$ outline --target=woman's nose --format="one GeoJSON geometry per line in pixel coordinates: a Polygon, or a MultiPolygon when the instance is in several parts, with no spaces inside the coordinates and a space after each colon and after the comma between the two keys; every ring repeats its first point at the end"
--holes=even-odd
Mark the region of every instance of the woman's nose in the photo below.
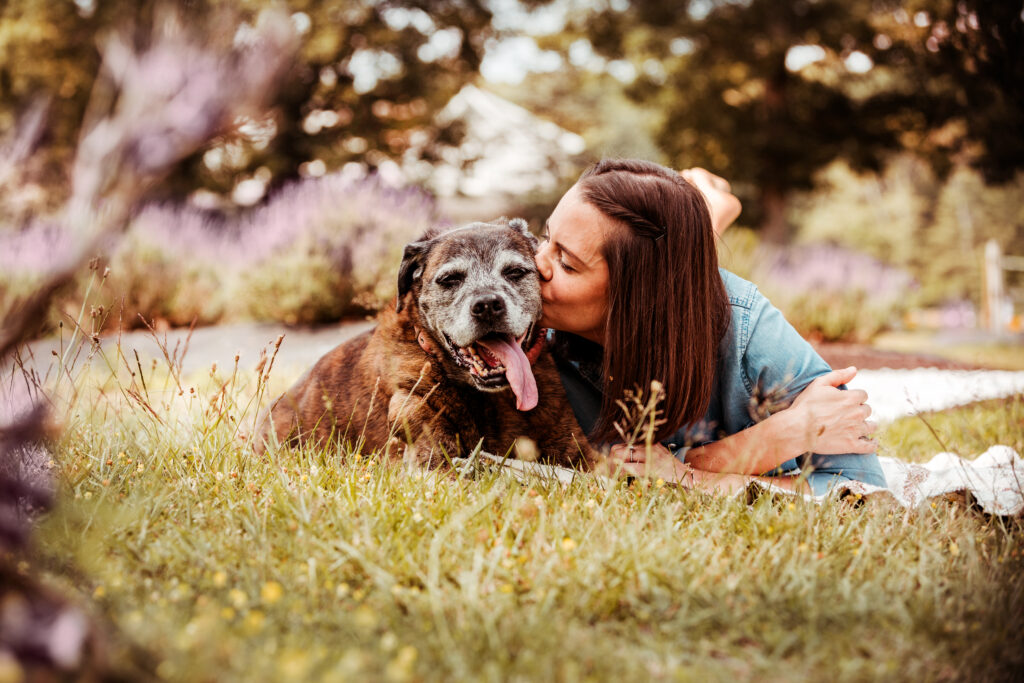
{"type": "Polygon", "coordinates": [[[535,260],[541,280],[546,281],[551,280],[552,270],[549,253],[550,251],[549,243],[545,241],[541,243],[540,247],[535,254],[535,260]]]}

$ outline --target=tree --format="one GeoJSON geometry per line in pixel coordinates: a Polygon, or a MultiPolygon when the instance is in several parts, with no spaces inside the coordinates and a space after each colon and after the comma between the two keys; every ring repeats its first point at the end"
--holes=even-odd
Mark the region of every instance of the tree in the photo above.
{"type": "Polygon", "coordinates": [[[977,168],[989,183],[1005,183],[1011,181],[1017,172],[1024,169],[1024,73],[1024,8],[1020,3],[979,0],[930,0],[909,4],[907,16],[913,11],[913,23],[921,30],[903,46],[914,69],[920,71],[933,86],[936,104],[947,116],[945,134],[957,158],[977,168]]]}
{"type": "Polygon", "coordinates": [[[640,74],[629,90],[635,99],[665,114],[657,141],[675,166],[705,165],[732,179],[766,239],[786,240],[785,205],[789,192],[812,187],[815,173],[836,158],[843,158],[856,170],[878,170],[889,153],[906,147],[930,156],[941,173],[949,170],[954,155],[975,143],[978,163],[1004,169],[1022,167],[1018,143],[997,149],[985,122],[1020,122],[1020,16],[1007,9],[971,9],[986,3],[933,0],[909,3],[880,0],[754,0],[744,3],[718,1],[667,6],[654,0],[638,0],[621,11],[610,8],[587,17],[575,26],[602,54],[631,60],[640,74]],[[980,44],[984,56],[974,54],[980,44]]]}
{"type": "MultiPolygon", "coordinates": [[[[265,189],[305,172],[316,175],[352,160],[374,167],[400,157],[415,141],[429,159],[433,146],[457,139],[458,129],[436,129],[432,116],[456,92],[476,75],[487,38],[493,35],[490,9],[480,0],[363,0],[341,3],[328,0],[288,0],[284,3],[304,42],[286,88],[269,116],[246,124],[183,162],[164,190],[179,197],[200,188],[226,198],[246,180],[255,180],[265,189]]],[[[7,125],[33,100],[43,95],[51,98],[50,128],[41,158],[41,183],[51,188],[63,187],[69,155],[77,140],[88,96],[99,65],[97,44],[107,32],[133,26],[143,29],[153,21],[157,0],[86,3],[8,0],[0,13],[0,120],[7,125]]],[[[216,14],[232,11],[243,24],[237,37],[244,40],[245,26],[269,0],[188,0],[180,5],[187,20],[206,23],[216,14]]],[[[235,195],[241,201],[259,200],[260,192],[245,198],[235,195]]],[[[59,191],[50,204],[60,203],[59,191]]]]}

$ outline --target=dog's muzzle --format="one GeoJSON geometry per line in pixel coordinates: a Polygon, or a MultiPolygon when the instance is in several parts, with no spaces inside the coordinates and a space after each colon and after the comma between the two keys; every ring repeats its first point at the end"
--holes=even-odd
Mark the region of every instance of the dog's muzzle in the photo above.
{"type": "MultiPolygon", "coordinates": [[[[507,386],[515,393],[517,410],[529,411],[537,405],[539,398],[536,382],[531,367],[541,352],[547,335],[547,330],[533,325],[520,337],[492,332],[485,335],[464,347],[458,347],[447,335],[441,334],[450,354],[458,365],[467,370],[473,381],[480,388],[486,390],[499,390],[507,386]]],[[[420,345],[430,353],[430,348],[420,339],[420,345]]]]}

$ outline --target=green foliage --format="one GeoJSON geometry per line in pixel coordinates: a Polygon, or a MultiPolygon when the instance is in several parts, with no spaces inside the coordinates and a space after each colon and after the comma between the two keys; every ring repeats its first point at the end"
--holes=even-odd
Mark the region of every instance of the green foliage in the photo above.
{"type": "MultiPolygon", "coordinates": [[[[911,273],[919,285],[908,296],[915,305],[935,305],[965,297],[980,307],[982,291],[982,249],[987,240],[994,239],[1007,254],[1024,254],[1024,202],[1024,173],[1002,185],[986,185],[980,173],[959,166],[944,180],[937,178],[924,163],[906,155],[894,159],[881,174],[855,174],[841,161],[828,166],[818,177],[816,191],[795,196],[790,213],[792,224],[799,226],[796,236],[797,243],[829,242],[865,252],[911,273]]],[[[1011,287],[1019,280],[1012,272],[1009,276],[1011,287]]]]}
{"type": "MultiPolygon", "coordinates": [[[[130,230],[109,259],[107,277],[97,299],[98,304],[115,313],[110,323],[128,328],[140,327],[142,318],[151,321],[164,321],[173,326],[204,325],[216,323],[223,317],[227,303],[222,278],[211,263],[195,261],[150,240],[145,230],[130,230]]],[[[76,293],[63,303],[65,309],[77,306],[80,300],[89,299],[80,283],[76,293]]]]}
{"type": "MultiPolygon", "coordinates": [[[[416,472],[370,454],[332,448],[274,452],[256,459],[235,437],[249,426],[267,386],[251,372],[228,368],[178,380],[163,368],[78,378],[76,401],[67,406],[68,428],[53,454],[64,503],[42,521],[36,557],[24,568],[82,599],[156,657],[159,675],[170,680],[494,680],[667,678],[809,680],[1008,678],[1024,664],[1016,644],[1024,621],[1024,540],[1019,523],[980,516],[943,500],[914,511],[836,501],[816,505],[763,498],[754,503],[661,486],[602,485],[586,476],[565,488],[538,480],[524,485],[494,472],[469,480],[444,472],[416,472]]],[[[977,444],[1023,444],[1019,405],[988,404],[967,417],[979,430],[977,444]]],[[[882,433],[883,447],[909,460],[924,460],[940,448],[897,427],[882,433]]],[[[291,378],[273,378],[270,389],[282,388],[291,378]]]]}
{"type": "Polygon", "coordinates": [[[1005,399],[991,400],[952,409],[938,413],[903,418],[886,427],[881,436],[885,447],[884,453],[913,461],[927,461],[935,452],[948,451],[965,456],[982,452],[995,443],[1006,445],[1020,452],[1024,452],[1024,396],[1015,396],[1005,399]]]}
{"type": "MultiPolygon", "coordinates": [[[[361,161],[373,168],[388,160],[400,159],[415,137],[427,142],[426,155],[437,154],[435,146],[454,142],[458,132],[437,128],[432,117],[477,71],[486,39],[493,34],[490,9],[476,0],[454,3],[443,0],[401,0],[384,3],[368,0],[340,3],[317,0],[191,0],[180,7],[186,22],[221,23],[230,36],[240,21],[252,21],[263,7],[283,4],[302,33],[302,47],[286,86],[268,116],[251,122],[184,161],[163,193],[177,198],[200,188],[228,197],[238,182],[253,177],[268,178],[272,187],[297,176],[303,163],[320,159],[329,171],[349,161],[361,161]]],[[[10,128],[17,113],[38,98],[51,98],[50,129],[46,143],[33,163],[39,166],[37,183],[46,188],[50,205],[59,200],[99,63],[97,45],[111,30],[139,31],[164,17],[169,4],[155,0],[84,3],[11,0],[0,11],[0,127],[10,128]]]]}
{"type": "Polygon", "coordinates": [[[328,254],[312,245],[293,247],[252,269],[245,270],[238,274],[238,288],[240,296],[234,303],[241,316],[259,320],[281,321],[287,324],[310,324],[337,321],[352,303],[353,289],[350,281],[328,254]]]}
{"type": "Polygon", "coordinates": [[[811,188],[815,172],[839,157],[858,170],[878,170],[887,155],[901,148],[921,153],[939,172],[950,169],[955,155],[985,169],[988,178],[1004,180],[1024,166],[1024,152],[1018,139],[1002,144],[1000,131],[1019,130],[1024,120],[1024,53],[1019,49],[1024,23],[1013,3],[957,2],[942,0],[890,3],[873,0],[799,2],[764,0],[740,3],[724,1],[667,6],[655,1],[632,2],[622,8],[614,6],[577,21],[576,36],[589,39],[597,51],[611,58],[627,58],[639,74],[629,90],[639,102],[664,114],[657,143],[675,167],[705,166],[732,180],[746,207],[750,222],[761,225],[769,239],[779,241],[788,236],[784,202],[791,191],[811,188]],[[793,48],[804,49],[811,63],[795,64],[793,48]]]}

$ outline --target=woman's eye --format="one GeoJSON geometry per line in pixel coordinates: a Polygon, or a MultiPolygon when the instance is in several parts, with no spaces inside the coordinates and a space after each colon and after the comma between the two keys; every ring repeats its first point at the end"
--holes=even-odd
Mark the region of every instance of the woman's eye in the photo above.
{"type": "Polygon", "coordinates": [[[465,278],[465,274],[457,272],[446,274],[436,280],[437,283],[443,287],[448,288],[452,288],[461,284],[465,278]]]}
{"type": "Polygon", "coordinates": [[[570,266],[560,259],[559,260],[559,264],[562,269],[567,272],[576,272],[574,268],[570,266]]]}

